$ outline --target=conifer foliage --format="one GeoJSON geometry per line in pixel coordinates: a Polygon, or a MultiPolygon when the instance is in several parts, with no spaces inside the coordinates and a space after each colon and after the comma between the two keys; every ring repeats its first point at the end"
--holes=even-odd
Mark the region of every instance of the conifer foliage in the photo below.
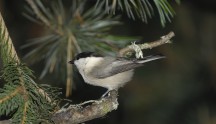
{"type": "Polygon", "coordinates": [[[1,77],[5,82],[4,87],[0,89],[0,116],[3,115],[12,117],[12,123],[19,124],[35,123],[46,122],[50,122],[50,116],[57,106],[57,98],[58,94],[54,88],[40,86],[34,82],[33,77],[34,77],[32,72],[24,63],[20,62],[8,33],[1,15],[0,16],[0,50],[1,56],[3,63],[3,68],[1,77]]]}

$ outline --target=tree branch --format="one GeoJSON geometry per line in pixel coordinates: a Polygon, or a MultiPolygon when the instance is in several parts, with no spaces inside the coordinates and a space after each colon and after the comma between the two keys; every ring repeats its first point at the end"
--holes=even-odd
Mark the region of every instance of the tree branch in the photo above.
{"type": "MultiPolygon", "coordinates": [[[[15,49],[11,39],[8,32],[7,28],[5,24],[2,16],[0,12],[0,29],[1,27],[0,32],[1,37],[0,44],[0,45],[4,45],[4,46],[7,51],[6,50],[6,55],[11,55],[9,56],[4,56],[6,57],[10,60],[14,59],[17,63],[20,63],[19,57],[18,57],[15,49]]],[[[3,46],[1,49],[2,54],[1,52],[2,55],[3,52],[3,46]]],[[[5,57],[4,59],[6,59],[5,57]]],[[[3,64],[5,64],[4,62],[3,64]]],[[[2,56],[3,58],[3,55],[2,56]]]]}
{"type": "MultiPolygon", "coordinates": [[[[2,16],[1,11],[0,13],[0,52],[3,62],[3,66],[4,66],[9,62],[14,62],[18,65],[19,64],[21,64],[21,62],[17,54],[14,46],[12,41],[10,37],[7,29],[2,16]],[[10,61],[5,61],[5,60],[9,60],[10,61]]],[[[0,99],[0,103],[7,99],[8,99],[14,95],[18,92],[22,91],[24,93],[22,93],[25,97],[26,99],[26,95],[25,95],[27,91],[26,90],[23,81],[23,76],[21,76],[19,77],[22,84],[21,83],[22,90],[20,90],[21,88],[19,87],[14,91],[7,97],[1,101],[0,99]]],[[[42,89],[32,80],[31,82],[34,84],[40,94],[45,97],[48,102],[53,102],[46,92],[42,89]]],[[[22,75],[20,68],[18,68],[20,76],[21,75],[22,75]]],[[[1,120],[0,123],[1,124],[1,120]]]]}
{"type": "MultiPolygon", "coordinates": [[[[171,43],[170,39],[175,36],[174,32],[172,32],[168,33],[168,34],[161,37],[162,38],[156,41],[150,42],[149,43],[137,44],[142,50],[147,49],[151,49],[155,47],[157,47],[164,44],[169,43],[171,43]]],[[[131,52],[135,52],[134,49],[133,50],[131,46],[133,45],[130,45],[124,48],[119,51],[118,56],[124,57],[122,56],[124,56],[128,53],[131,52]]]]}
{"type": "Polygon", "coordinates": [[[85,122],[93,119],[102,117],[113,110],[116,110],[118,106],[117,95],[118,97],[118,92],[115,90],[114,90],[110,92],[110,94],[106,97],[101,99],[93,102],[92,104],[85,107],[82,107],[82,105],[72,105],[67,108],[63,108],[58,111],[53,115],[52,119],[55,123],[59,124],[61,123],[65,124],[69,124],[73,123],[73,124],[85,122]]]}

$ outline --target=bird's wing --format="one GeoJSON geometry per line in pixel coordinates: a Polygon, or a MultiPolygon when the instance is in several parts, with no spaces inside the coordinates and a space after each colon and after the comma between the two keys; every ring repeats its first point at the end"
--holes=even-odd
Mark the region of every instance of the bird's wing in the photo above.
{"type": "Polygon", "coordinates": [[[98,65],[102,67],[95,68],[94,72],[93,70],[92,73],[93,71],[93,76],[97,78],[104,78],[112,76],[119,73],[131,70],[138,67],[143,66],[143,62],[144,63],[155,60],[160,59],[165,57],[161,55],[156,55],[152,56],[148,56],[141,59],[134,59],[118,58],[116,59],[111,61],[110,63],[104,66],[105,65],[98,65]]]}

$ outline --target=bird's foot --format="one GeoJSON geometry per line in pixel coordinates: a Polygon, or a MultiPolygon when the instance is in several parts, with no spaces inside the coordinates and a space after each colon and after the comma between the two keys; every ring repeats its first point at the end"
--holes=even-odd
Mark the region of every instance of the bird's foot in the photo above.
{"type": "Polygon", "coordinates": [[[100,97],[103,98],[107,95],[109,95],[109,92],[112,90],[108,90],[100,97]]]}

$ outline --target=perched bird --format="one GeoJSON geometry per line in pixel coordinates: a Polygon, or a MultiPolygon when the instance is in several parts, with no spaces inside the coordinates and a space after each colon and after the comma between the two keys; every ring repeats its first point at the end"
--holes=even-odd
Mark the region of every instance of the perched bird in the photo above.
{"type": "Polygon", "coordinates": [[[104,93],[102,97],[103,97],[110,91],[116,89],[116,90],[124,85],[132,79],[133,74],[133,70],[138,67],[140,67],[144,65],[144,63],[163,58],[165,58],[164,56],[160,55],[158,55],[148,56],[141,59],[131,59],[120,57],[115,58],[115,57],[106,56],[104,57],[93,52],[83,52],[78,54],[77,54],[73,60],[69,61],[70,64],[75,64],[78,70],[82,76],[85,82],[92,85],[103,87],[108,89],[106,93],[104,93]]]}

